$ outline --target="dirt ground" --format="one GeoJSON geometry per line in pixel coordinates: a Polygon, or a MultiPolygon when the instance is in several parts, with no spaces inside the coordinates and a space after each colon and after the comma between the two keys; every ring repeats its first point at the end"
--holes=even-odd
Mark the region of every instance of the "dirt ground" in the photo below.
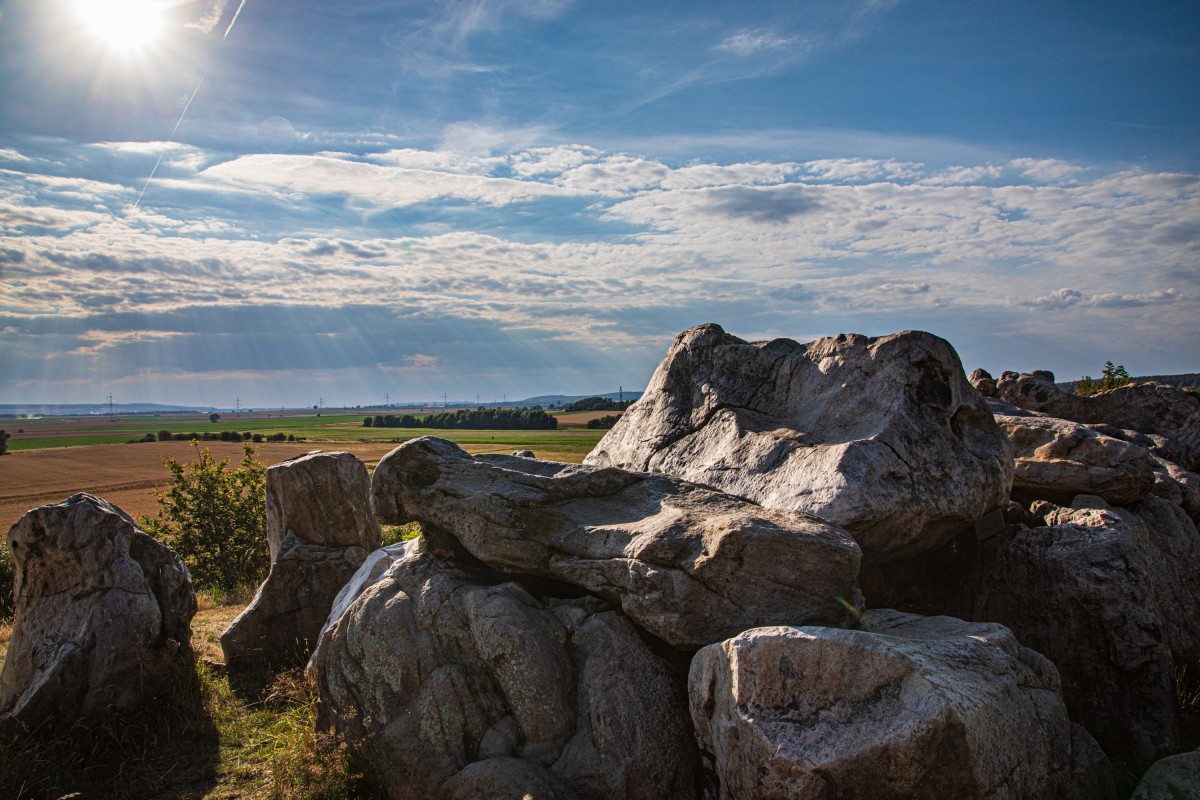
{"type": "Polygon", "coordinates": [[[624,412],[614,411],[587,411],[558,415],[558,421],[561,426],[567,427],[578,426],[585,426],[590,420],[602,418],[608,416],[619,416],[624,412]]]}
{"type": "MultiPolygon", "coordinates": [[[[188,442],[156,442],[152,443],[103,445],[12,452],[0,458],[0,533],[5,532],[29,509],[49,503],[56,503],[78,492],[89,492],[113,503],[131,515],[154,514],[158,508],[154,495],[170,480],[164,461],[167,456],[186,463],[193,461],[195,452],[188,442]]],[[[268,465],[320,448],[320,443],[267,443],[255,446],[256,459],[268,465]]],[[[327,450],[349,450],[371,467],[395,447],[393,443],[339,443],[326,446],[327,450]]],[[[207,442],[201,444],[219,459],[229,459],[232,467],[241,459],[242,447],[237,443],[207,442]]]]}

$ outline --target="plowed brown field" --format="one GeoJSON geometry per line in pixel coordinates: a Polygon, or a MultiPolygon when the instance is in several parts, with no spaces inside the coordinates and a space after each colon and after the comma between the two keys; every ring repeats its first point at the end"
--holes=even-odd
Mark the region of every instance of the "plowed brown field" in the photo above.
{"type": "MultiPolygon", "coordinates": [[[[131,515],[156,513],[158,508],[154,495],[166,485],[170,476],[163,462],[167,456],[186,463],[194,459],[195,451],[188,442],[157,442],[152,443],[103,445],[21,451],[0,457],[0,533],[6,532],[28,509],[62,500],[77,492],[85,491],[110,501],[131,515]]],[[[255,446],[255,458],[268,466],[321,447],[319,443],[268,443],[255,446]]],[[[397,446],[391,443],[339,443],[324,448],[330,450],[349,450],[370,466],[397,446]]],[[[228,459],[234,467],[242,456],[242,446],[234,443],[206,442],[201,445],[219,459],[228,459]]]]}

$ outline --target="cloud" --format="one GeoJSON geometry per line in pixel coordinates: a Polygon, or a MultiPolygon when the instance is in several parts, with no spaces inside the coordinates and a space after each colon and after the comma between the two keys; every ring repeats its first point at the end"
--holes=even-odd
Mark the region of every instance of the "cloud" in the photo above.
{"type": "Polygon", "coordinates": [[[789,223],[795,217],[812,212],[820,207],[820,202],[816,195],[803,187],[790,185],[762,188],[739,187],[709,190],[706,213],[717,216],[770,224],[789,223]]]}
{"type": "Polygon", "coordinates": [[[751,30],[740,32],[724,40],[713,49],[720,51],[732,53],[738,56],[749,56],[764,51],[788,47],[796,43],[798,39],[779,36],[774,32],[767,30],[751,30]]]}

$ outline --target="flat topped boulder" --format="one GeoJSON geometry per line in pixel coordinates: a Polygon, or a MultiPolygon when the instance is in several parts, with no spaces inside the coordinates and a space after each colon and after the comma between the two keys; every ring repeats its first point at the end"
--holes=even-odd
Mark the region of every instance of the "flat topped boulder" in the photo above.
{"type": "Polygon", "coordinates": [[[386,522],[419,521],[427,537],[451,536],[474,557],[497,570],[563,581],[614,602],[635,623],[669,644],[688,649],[717,641],[753,626],[782,623],[845,626],[854,618],[847,606],[862,604],[857,582],[861,554],[852,537],[836,525],[799,511],[764,509],[749,501],[673,478],[627,471],[500,456],[474,458],[453,443],[431,436],[405,442],[380,461],[371,480],[374,511],[386,522]]]}
{"type": "Polygon", "coordinates": [[[13,557],[15,613],[12,634],[0,680],[0,735],[25,733],[51,723],[64,728],[81,719],[94,721],[114,712],[135,712],[152,706],[191,657],[190,621],[197,607],[188,569],[172,551],[137,528],[133,520],[116,506],[90,495],[78,494],[63,502],[28,511],[5,537],[13,557]]]}
{"type": "Polygon", "coordinates": [[[680,333],[643,394],[585,460],[585,464],[661,473],[708,485],[770,507],[808,511],[846,528],[862,546],[865,562],[879,563],[935,549],[1006,501],[1012,480],[1012,448],[980,395],[968,382],[951,344],[928,333],[911,331],[875,338],[850,334],[802,344],[786,339],[748,343],[709,323],[680,333]]]}
{"type": "Polygon", "coordinates": [[[290,531],[306,543],[329,547],[358,547],[369,551],[379,547],[381,539],[380,527],[369,507],[370,476],[362,462],[351,453],[316,451],[289,459],[270,468],[266,473],[267,533],[272,564],[277,560],[281,543],[290,531]]]}

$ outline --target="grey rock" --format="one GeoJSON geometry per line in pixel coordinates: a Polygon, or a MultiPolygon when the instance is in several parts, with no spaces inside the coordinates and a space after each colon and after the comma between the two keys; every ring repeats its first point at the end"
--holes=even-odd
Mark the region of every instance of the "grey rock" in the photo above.
{"type": "MultiPolygon", "coordinates": [[[[1174,664],[1172,641],[1186,642],[1194,623],[1188,620],[1175,635],[1159,606],[1164,598],[1178,595],[1176,588],[1163,586],[1151,565],[1162,564],[1164,545],[1134,512],[1111,508],[1099,497],[1076,497],[1077,508],[1060,508],[1044,501],[1031,510],[1045,522],[1043,527],[1010,529],[979,544],[977,570],[967,579],[971,618],[1000,622],[1012,629],[1022,643],[1052,659],[1061,674],[1064,696],[1072,719],[1085,726],[1110,756],[1145,764],[1176,747],[1179,731],[1173,684],[1174,664]]],[[[1182,614],[1194,619],[1194,598],[1182,614]]]]}
{"type": "Polygon", "coordinates": [[[1162,759],[1152,765],[1139,782],[1130,800],[1200,800],[1200,751],[1191,751],[1162,759]]]}
{"type": "Polygon", "coordinates": [[[358,547],[334,548],[308,544],[290,532],[282,542],[268,576],[251,603],[222,634],[220,640],[227,667],[232,672],[260,681],[289,668],[305,665],[315,647],[319,633],[331,610],[332,602],[367,557],[366,551],[358,547]]]}
{"type": "Polygon", "coordinates": [[[997,393],[996,383],[992,376],[985,370],[978,368],[969,373],[968,380],[975,389],[985,398],[996,397],[997,393]]]}
{"type": "Polygon", "coordinates": [[[861,557],[858,546],[842,528],[802,512],[764,509],[748,501],[676,479],[610,468],[597,468],[507,457],[507,461],[475,459],[450,441],[425,436],[400,445],[380,462],[373,475],[372,501],[377,513],[387,522],[419,521],[426,536],[451,535],[472,555],[495,569],[564,581],[613,602],[635,623],[677,648],[699,647],[757,625],[781,623],[847,625],[854,615],[845,605],[862,604],[856,581],[861,557]]]}
{"type": "Polygon", "coordinates": [[[309,544],[333,547],[359,547],[369,552],[379,547],[381,542],[380,526],[369,507],[370,477],[364,465],[352,453],[316,451],[289,459],[268,469],[266,477],[267,533],[272,563],[276,560],[280,544],[289,531],[309,544]]]}
{"type": "Polygon", "coordinates": [[[15,613],[11,638],[0,679],[0,735],[21,735],[50,724],[66,728],[78,720],[95,722],[114,712],[136,712],[154,705],[193,658],[190,642],[190,623],[197,607],[188,569],[172,551],[140,530],[129,516],[112,504],[87,494],[77,494],[62,502],[30,510],[9,530],[6,539],[13,558],[15,613]]]}
{"type": "Polygon", "coordinates": [[[1013,443],[1015,462],[1013,484],[1013,495],[1029,499],[1044,499],[1069,504],[1076,494],[1098,495],[1113,503],[1133,503],[1145,497],[1154,487],[1156,462],[1147,450],[1137,445],[1103,435],[1079,423],[1043,416],[1014,416],[996,415],[996,419],[1013,443]]]}
{"type": "Polygon", "coordinates": [[[228,669],[238,674],[246,688],[252,689],[284,669],[306,664],[336,596],[370,552],[381,545],[381,528],[370,508],[370,480],[364,464],[348,452],[317,452],[301,455],[268,468],[266,478],[267,532],[271,556],[271,570],[251,604],[235,619],[220,638],[228,669]]]}
{"type": "Polygon", "coordinates": [[[1010,631],[1000,625],[968,623],[948,617],[925,617],[884,610],[867,611],[859,631],[809,627],[758,628],[697,651],[689,675],[689,697],[696,738],[718,781],[718,798],[750,800],[844,797],[880,800],[927,797],[1029,800],[1059,798],[1070,788],[1072,777],[1071,732],[1053,664],[1019,644],[1010,631]]]}
{"type": "Polygon", "coordinates": [[[772,508],[804,510],[845,527],[861,545],[867,564],[906,558],[940,547],[1007,500],[1012,478],[1012,448],[979,393],[969,384],[951,344],[931,334],[912,331],[876,338],[846,334],[801,345],[787,338],[750,344],[710,324],[680,333],[643,394],[585,460],[586,464],[662,473],[714,487],[772,508]]]}
{"type": "Polygon", "coordinates": [[[372,554],[340,596],[309,667],[320,688],[319,726],[338,730],[368,759],[392,800],[438,797],[501,796],[525,778],[548,799],[694,798],[697,763],[687,723],[682,687],[676,684],[666,663],[649,649],[629,622],[595,598],[539,600],[515,583],[496,583],[497,576],[470,560],[451,561],[427,550],[424,538],[372,554]]]}
{"type": "Polygon", "coordinates": [[[1157,456],[1152,456],[1155,460],[1155,484],[1151,492],[1181,507],[1194,522],[1200,520],[1200,474],[1186,470],[1174,463],[1157,456]]]}
{"type": "Polygon", "coordinates": [[[1087,424],[1105,424],[1164,437],[1162,444],[1153,452],[1189,470],[1200,469],[1200,396],[1171,386],[1149,382],[1133,383],[1085,397],[1070,393],[1039,377],[1037,373],[1027,374],[1004,373],[997,385],[1000,399],[1026,409],[1044,412],[1052,416],[1087,424]]]}

